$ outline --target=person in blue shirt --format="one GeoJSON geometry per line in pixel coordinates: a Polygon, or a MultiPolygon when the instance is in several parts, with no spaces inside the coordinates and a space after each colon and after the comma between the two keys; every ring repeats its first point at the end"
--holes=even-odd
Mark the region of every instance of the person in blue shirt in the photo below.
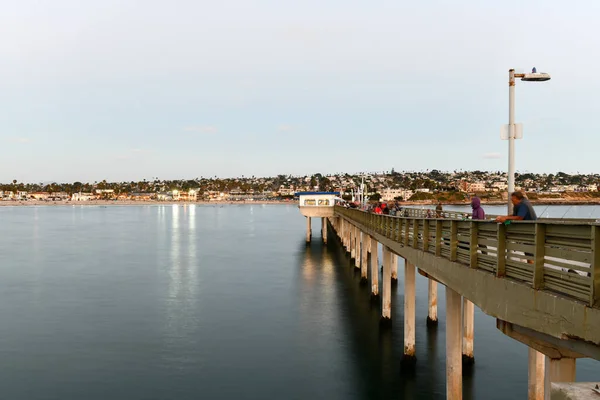
{"type": "Polygon", "coordinates": [[[496,222],[504,222],[508,220],[537,220],[537,216],[533,207],[527,198],[526,199],[522,192],[513,192],[511,195],[511,201],[514,207],[512,216],[499,216],[496,218],[496,222]]]}

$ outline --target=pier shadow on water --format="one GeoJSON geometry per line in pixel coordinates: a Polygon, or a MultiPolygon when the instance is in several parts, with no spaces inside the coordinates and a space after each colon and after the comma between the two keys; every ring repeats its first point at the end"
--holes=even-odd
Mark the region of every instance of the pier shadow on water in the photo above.
{"type": "MultiPolygon", "coordinates": [[[[437,326],[427,328],[427,283],[418,282],[417,287],[416,333],[417,359],[416,364],[403,363],[403,288],[404,264],[400,258],[398,268],[398,284],[392,284],[392,322],[391,327],[380,326],[381,308],[381,295],[376,301],[372,301],[370,293],[370,285],[360,285],[360,272],[331,231],[328,245],[323,244],[320,237],[313,237],[313,241],[309,244],[302,243],[305,258],[309,258],[312,265],[333,264],[333,284],[337,286],[337,306],[331,318],[340,322],[339,331],[339,340],[344,341],[345,357],[351,361],[351,379],[355,389],[351,398],[360,399],[445,399],[445,337],[444,308],[442,304],[439,308],[440,321],[437,326]]],[[[464,399],[472,399],[472,385],[474,368],[464,370],[464,399]]],[[[439,287],[439,299],[445,298],[443,288],[439,287]]],[[[380,269],[380,292],[381,290],[382,274],[380,269]]]]}

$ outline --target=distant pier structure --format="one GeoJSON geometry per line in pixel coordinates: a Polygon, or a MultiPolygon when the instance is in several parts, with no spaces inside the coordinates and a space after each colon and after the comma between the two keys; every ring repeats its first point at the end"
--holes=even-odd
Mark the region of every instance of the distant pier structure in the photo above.
{"type": "Polygon", "coordinates": [[[307,221],[306,241],[307,243],[311,241],[312,232],[311,225],[311,218],[316,217],[321,218],[321,232],[323,241],[327,244],[327,218],[334,216],[334,207],[336,203],[336,200],[341,200],[339,196],[340,192],[322,192],[315,191],[311,192],[299,192],[295,194],[299,199],[299,208],[302,215],[306,217],[307,221]]]}

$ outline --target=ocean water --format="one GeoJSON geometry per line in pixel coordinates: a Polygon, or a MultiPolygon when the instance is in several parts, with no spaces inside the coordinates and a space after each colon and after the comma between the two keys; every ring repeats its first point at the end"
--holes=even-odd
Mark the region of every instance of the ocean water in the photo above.
{"type": "MultiPolygon", "coordinates": [[[[313,242],[305,244],[305,221],[294,205],[165,206],[118,206],[0,207],[0,399],[445,399],[445,313],[443,286],[439,287],[439,326],[427,329],[427,281],[417,274],[416,369],[401,366],[403,343],[403,267],[399,264],[399,283],[392,292],[392,329],[379,328],[380,305],[370,302],[369,289],[359,285],[359,276],[331,233],[329,245],[322,244],[318,228],[313,223],[313,242]]],[[[496,399],[525,398],[527,389],[527,348],[507,337],[495,328],[495,320],[475,310],[475,366],[464,371],[464,399],[496,399]]],[[[577,378],[583,381],[600,380],[597,361],[579,360],[577,378]]]]}

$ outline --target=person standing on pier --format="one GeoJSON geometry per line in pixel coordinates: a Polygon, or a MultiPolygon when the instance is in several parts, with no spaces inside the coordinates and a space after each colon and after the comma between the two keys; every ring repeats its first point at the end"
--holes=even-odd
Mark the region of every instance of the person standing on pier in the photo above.
{"type": "Polygon", "coordinates": [[[436,209],[436,218],[442,218],[442,212],[443,210],[441,201],[439,201],[437,205],[435,211],[436,209]]]}
{"type": "MultiPolygon", "coordinates": [[[[484,210],[481,206],[481,201],[479,197],[476,196],[471,199],[472,214],[471,217],[472,220],[485,220],[485,212],[484,210]]],[[[489,254],[483,249],[487,249],[487,245],[478,244],[478,248],[481,249],[481,253],[485,255],[489,254]]]]}
{"type": "Polygon", "coordinates": [[[475,220],[484,220],[485,218],[485,212],[483,208],[481,206],[481,201],[479,197],[476,196],[471,199],[472,215],[472,219],[475,220]]]}

